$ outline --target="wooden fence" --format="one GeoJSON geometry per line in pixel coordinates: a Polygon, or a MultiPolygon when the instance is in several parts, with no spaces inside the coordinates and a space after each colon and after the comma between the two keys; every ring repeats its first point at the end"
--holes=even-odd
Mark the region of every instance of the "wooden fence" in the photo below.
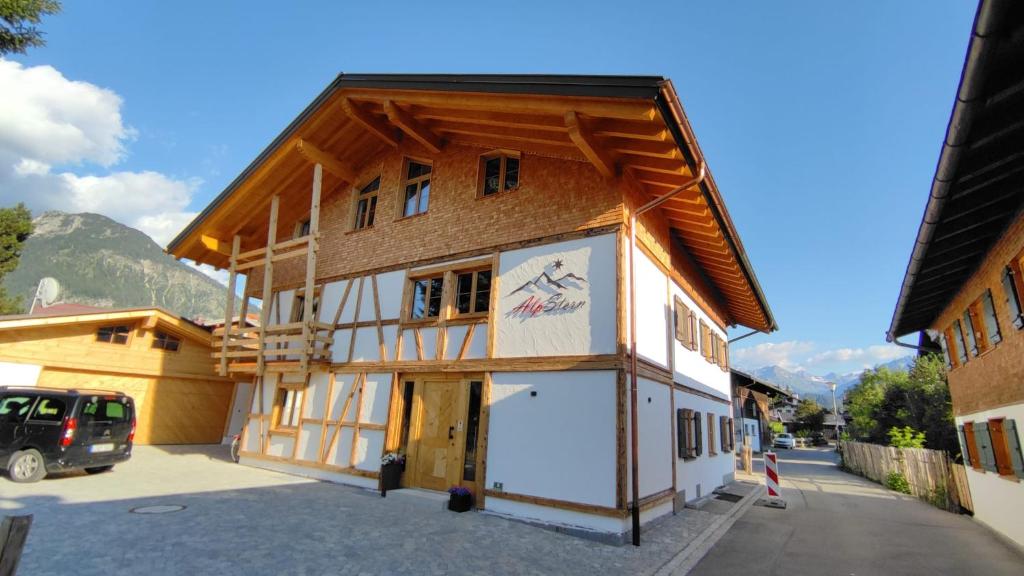
{"type": "Polygon", "coordinates": [[[844,467],[849,471],[885,485],[890,472],[901,472],[909,484],[911,494],[940,508],[959,513],[961,506],[971,510],[970,497],[966,482],[966,474],[954,472],[956,466],[944,451],[916,448],[901,448],[841,440],[840,447],[844,467]]]}

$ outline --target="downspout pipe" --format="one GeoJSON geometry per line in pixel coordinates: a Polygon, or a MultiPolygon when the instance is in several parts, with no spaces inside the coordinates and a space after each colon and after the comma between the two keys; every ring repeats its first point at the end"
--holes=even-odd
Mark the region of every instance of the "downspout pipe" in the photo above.
{"type": "Polygon", "coordinates": [[[886,333],[886,341],[909,347],[895,340],[900,334],[904,312],[916,279],[925,258],[953,185],[956,180],[960,157],[968,146],[968,140],[973,122],[985,103],[984,89],[990,62],[998,48],[1000,28],[1003,24],[1003,16],[1013,2],[1004,0],[988,0],[981,2],[978,8],[956,99],[952,110],[929,196],[889,329],[886,333]]]}
{"type": "Polygon", "coordinates": [[[694,178],[675,189],[631,211],[629,228],[630,232],[628,267],[630,338],[630,409],[631,421],[630,432],[631,436],[632,530],[632,545],[640,546],[639,461],[638,449],[639,445],[638,418],[638,366],[637,353],[635,260],[637,219],[640,215],[657,207],[686,190],[698,185],[704,180],[706,172],[705,164],[701,162],[694,178]]]}

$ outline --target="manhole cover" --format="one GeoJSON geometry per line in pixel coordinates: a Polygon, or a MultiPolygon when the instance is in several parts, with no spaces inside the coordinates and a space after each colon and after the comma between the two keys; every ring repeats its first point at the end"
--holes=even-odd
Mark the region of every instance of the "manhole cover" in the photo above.
{"type": "Polygon", "coordinates": [[[716,498],[720,500],[725,500],[731,502],[739,502],[743,497],[738,495],[727,493],[717,493],[716,498]]]}
{"type": "Polygon", "coordinates": [[[180,505],[154,505],[150,506],[137,507],[130,509],[130,513],[143,514],[161,514],[177,512],[186,509],[186,506],[180,505]]]}

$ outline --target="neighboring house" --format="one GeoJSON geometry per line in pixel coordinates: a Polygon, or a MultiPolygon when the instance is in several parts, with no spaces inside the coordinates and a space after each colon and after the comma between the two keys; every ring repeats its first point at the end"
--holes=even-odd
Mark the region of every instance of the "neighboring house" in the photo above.
{"type": "Polygon", "coordinates": [[[242,462],[376,489],[382,453],[399,450],[407,455],[402,486],[442,491],[459,484],[472,490],[478,509],[608,535],[628,532],[631,502],[647,522],[733,479],[731,404],[725,328],[736,324],[767,332],[776,326],[670,82],[660,77],[341,75],[167,248],[173,255],[230,270],[229,283],[262,302],[260,328],[234,327],[215,345],[223,372],[251,377],[257,391],[242,441],[242,462]],[[630,394],[629,229],[631,210],[673,191],[683,190],[639,218],[635,255],[638,394],[630,394]],[[633,436],[629,414],[636,411],[638,493],[632,491],[633,436]]]}
{"type": "Polygon", "coordinates": [[[735,432],[737,446],[749,441],[753,451],[760,452],[771,444],[771,436],[768,424],[773,420],[781,421],[772,406],[781,404],[791,397],[790,393],[772,384],[744,372],[734,368],[730,369],[734,407],[734,417],[741,421],[735,432]]]}
{"type": "Polygon", "coordinates": [[[826,439],[832,440],[836,439],[837,421],[838,419],[838,431],[840,435],[846,430],[847,424],[844,414],[840,412],[837,419],[836,414],[833,414],[831,409],[826,409],[823,427],[823,432],[826,439]]]}
{"type": "Polygon", "coordinates": [[[958,91],[925,212],[888,334],[890,340],[920,332],[923,347],[937,340],[945,356],[955,421],[959,432],[976,519],[1024,546],[1024,468],[1021,450],[1024,407],[1024,214],[1024,75],[1024,3],[986,0],[980,3],[958,91]]]}
{"type": "Polygon", "coordinates": [[[220,443],[225,432],[226,419],[235,386],[232,380],[218,375],[210,356],[210,332],[159,308],[92,311],[73,315],[33,315],[0,317],[0,385],[100,389],[124,392],[135,399],[137,415],[136,444],[220,443]]]}

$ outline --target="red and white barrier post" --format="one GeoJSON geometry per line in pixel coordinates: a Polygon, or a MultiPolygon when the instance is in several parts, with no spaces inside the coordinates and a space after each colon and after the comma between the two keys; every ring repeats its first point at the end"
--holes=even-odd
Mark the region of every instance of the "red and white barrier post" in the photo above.
{"type": "Polygon", "coordinates": [[[777,456],[774,452],[764,452],[764,458],[767,492],[768,498],[781,498],[781,492],[779,484],[779,480],[777,456]]]}

